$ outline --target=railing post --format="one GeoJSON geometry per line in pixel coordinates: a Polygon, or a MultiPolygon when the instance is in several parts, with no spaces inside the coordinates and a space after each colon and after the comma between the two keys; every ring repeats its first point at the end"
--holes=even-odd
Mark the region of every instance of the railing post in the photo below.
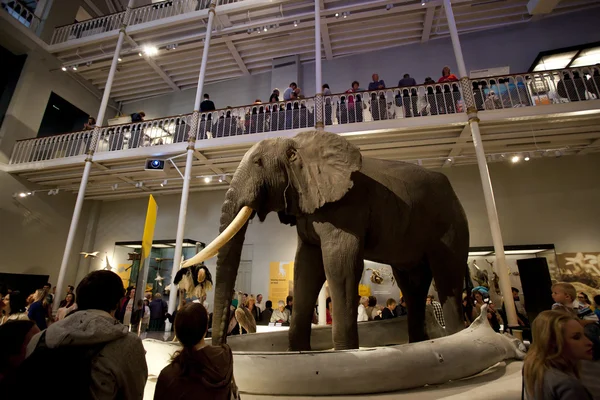
{"type": "Polygon", "coordinates": [[[324,131],[324,111],[322,87],[322,63],[321,40],[321,23],[320,0],[314,0],[315,8],[315,81],[316,85],[315,104],[315,129],[319,131],[324,131]]]}
{"type": "Polygon", "coordinates": [[[444,0],[444,6],[452,42],[461,78],[460,82],[463,92],[463,97],[468,116],[474,144],[479,171],[484,193],[484,197],[488,216],[496,258],[496,273],[499,278],[499,285],[504,301],[509,327],[518,327],[518,320],[514,303],[506,260],[498,215],[490,176],[479,127],[479,121],[471,84],[468,77],[450,0],[444,0]]]}
{"type": "MultiPolygon", "coordinates": [[[[185,168],[176,237],[176,243],[171,274],[171,279],[173,280],[181,264],[183,240],[184,235],[190,184],[196,137],[200,118],[200,105],[203,94],[203,89],[206,71],[208,54],[209,50],[216,5],[216,0],[211,0],[209,8],[205,39],[201,64],[198,80],[198,84],[189,134],[185,168]]],[[[168,307],[168,312],[172,315],[177,306],[176,301],[178,291],[174,284],[171,282],[168,307]]],[[[165,327],[165,331],[170,331],[171,327],[171,323],[167,321],[165,327]]]]}
{"type": "MultiPolygon", "coordinates": [[[[85,161],[85,165],[70,226],[66,244],[60,268],[56,289],[59,296],[63,295],[64,282],[69,261],[82,207],[84,201],[87,184],[92,165],[93,156],[98,144],[98,139],[108,103],[120,52],[125,34],[126,25],[122,25],[119,37],[106,84],[97,117],[97,124],[94,129],[90,146],[87,152],[88,155],[85,161]]],[[[128,15],[135,0],[129,0],[126,15],[128,15]]],[[[57,311],[60,301],[55,301],[52,308],[57,311]]]]}

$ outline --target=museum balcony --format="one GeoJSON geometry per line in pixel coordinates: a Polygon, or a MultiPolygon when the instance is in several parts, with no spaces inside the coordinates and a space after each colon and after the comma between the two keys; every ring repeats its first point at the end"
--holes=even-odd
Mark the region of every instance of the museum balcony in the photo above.
{"type": "MultiPolygon", "coordinates": [[[[178,170],[185,159],[178,157],[186,150],[188,137],[191,133],[196,139],[194,175],[200,178],[191,187],[206,190],[209,186],[216,190],[227,184],[226,178],[232,175],[247,149],[260,140],[273,137],[289,137],[315,126],[315,102],[313,97],[294,101],[231,107],[201,114],[197,132],[190,132],[191,113],[132,123],[116,119],[100,129],[94,160],[95,169],[86,195],[91,199],[141,195],[147,191],[171,193],[180,190],[181,180],[178,170]],[[170,159],[175,167],[160,175],[144,170],[144,160],[151,157],[170,159]]],[[[600,66],[536,72],[471,80],[472,91],[478,110],[483,141],[490,161],[516,156],[526,158],[581,154],[600,151],[600,99],[600,66]]],[[[363,154],[379,158],[402,160],[433,168],[476,163],[461,90],[457,82],[446,83],[324,96],[323,107],[325,130],[345,136],[362,149],[363,154]]],[[[92,139],[92,129],[54,136],[17,141],[8,166],[9,171],[37,184],[76,191],[81,175],[81,169],[92,139]]]]}

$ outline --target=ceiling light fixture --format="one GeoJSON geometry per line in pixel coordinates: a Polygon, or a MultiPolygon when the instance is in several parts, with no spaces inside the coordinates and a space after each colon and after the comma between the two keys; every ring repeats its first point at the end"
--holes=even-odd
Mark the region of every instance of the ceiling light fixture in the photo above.
{"type": "Polygon", "coordinates": [[[524,159],[524,161],[529,161],[530,159],[530,157],[529,156],[525,156],[524,159]]]}
{"type": "Polygon", "coordinates": [[[206,183],[210,183],[212,180],[213,179],[209,176],[208,176],[204,178],[204,182],[206,183]]]}
{"type": "Polygon", "coordinates": [[[92,61],[88,61],[87,63],[86,61],[86,66],[89,67],[92,65],[92,61]]]}
{"type": "Polygon", "coordinates": [[[263,28],[264,32],[267,32],[268,30],[268,26],[265,25],[263,28]]]}
{"type": "Polygon", "coordinates": [[[220,183],[222,183],[224,180],[224,176],[219,176],[218,181],[220,183]]]}
{"type": "Polygon", "coordinates": [[[247,33],[250,34],[251,34],[253,30],[251,29],[253,28],[248,28],[247,33]]]}
{"type": "Polygon", "coordinates": [[[136,188],[140,188],[143,187],[143,182],[137,182],[135,185],[136,188]]]}
{"type": "Polygon", "coordinates": [[[166,186],[168,182],[169,181],[165,179],[160,185],[162,187],[166,186]]]}
{"type": "Polygon", "coordinates": [[[118,62],[121,62],[122,60],[123,59],[119,57],[118,60],[118,62]]]}
{"type": "Polygon", "coordinates": [[[158,49],[156,46],[148,45],[144,45],[143,47],[143,51],[146,55],[151,56],[155,56],[157,53],[158,55],[158,49]]]}
{"type": "Polygon", "coordinates": [[[138,54],[141,58],[143,55],[140,51],[138,54]]]}
{"type": "Polygon", "coordinates": [[[297,21],[296,19],[294,22],[294,27],[297,27],[299,23],[298,19],[297,21]]]}
{"type": "Polygon", "coordinates": [[[520,157],[517,155],[515,155],[511,158],[511,162],[514,163],[518,163],[520,161],[520,157]]]}
{"type": "Polygon", "coordinates": [[[339,13],[335,13],[335,18],[339,18],[340,14],[339,13]]]}
{"type": "Polygon", "coordinates": [[[73,65],[75,66],[72,66],[72,70],[75,71],[77,71],[77,65],[73,65]]]}
{"type": "Polygon", "coordinates": [[[66,72],[67,71],[67,67],[64,66],[60,69],[62,69],[62,71],[66,72]]]}
{"type": "Polygon", "coordinates": [[[118,183],[116,183],[111,186],[111,187],[114,192],[118,187],[118,183]]]}

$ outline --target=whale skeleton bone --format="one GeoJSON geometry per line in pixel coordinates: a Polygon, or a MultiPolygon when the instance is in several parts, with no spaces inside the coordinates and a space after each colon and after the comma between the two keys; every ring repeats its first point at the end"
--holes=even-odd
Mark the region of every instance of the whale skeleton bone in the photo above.
{"type": "MultiPolygon", "coordinates": [[[[240,391],[253,394],[268,395],[343,395],[391,392],[438,384],[473,376],[505,360],[512,359],[523,360],[526,350],[523,343],[510,335],[496,333],[490,326],[487,319],[487,305],[483,305],[480,316],[469,327],[458,333],[437,339],[403,345],[367,348],[355,350],[300,352],[245,352],[233,351],[235,380],[240,391]],[[394,373],[390,379],[379,380],[376,388],[371,385],[363,385],[365,373],[372,375],[394,373]],[[289,365],[294,365],[293,372],[289,370],[289,365]],[[257,375],[256,370],[266,372],[257,375]]],[[[170,355],[179,348],[178,344],[146,339],[144,343],[150,357],[165,355],[163,363],[148,366],[159,373],[170,361],[170,355]]]]}
{"type": "Polygon", "coordinates": [[[439,384],[475,375],[504,360],[524,358],[526,349],[522,342],[507,334],[496,333],[490,326],[487,319],[487,305],[483,305],[480,316],[469,327],[458,333],[438,339],[403,345],[340,351],[302,352],[234,352],[234,369],[236,382],[240,390],[247,393],[266,395],[342,395],[374,393],[374,386],[364,385],[363,377],[367,374],[393,372],[394,378],[379,380],[376,392],[387,392],[415,388],[433,384],[439,384]],[[293,373],[282,374],[286,365],[294,365],[293,373]],[[258,376],[254,373],[257,369],[263,372],[258,376]],[[273,380],[276,373],[278,378],[273,380]]]}

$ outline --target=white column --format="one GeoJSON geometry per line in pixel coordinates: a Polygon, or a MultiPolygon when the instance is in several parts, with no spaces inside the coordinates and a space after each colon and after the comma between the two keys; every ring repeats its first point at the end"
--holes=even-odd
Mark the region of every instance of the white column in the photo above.
{"type": "MultiPolygon", "coordinates": [[[[96,120],[97,124],[92,135],[92,139],[86,160],[83,174],[79,189],[74,211],[60,268],[56,289],[56,293],[64,293],[65,278],[71,252],[76,233],[80,215],[84,200],[88,180],[92,165],[92,160],[97,144],[100,131],[100,127],[103,123],[104,118],[109,99],[112,86],[125,33],[126,25],[124,24],[121,28],[107,81],[96,120]]],[[[129,14],[135,0],[129,0],[128,7],[123,21],[128,21],[129,14]]],[[[59,302],[55,301],[53,305],[54,310],[58,310],[59,302]]]]}
{"type": "MultiPolygon", "coordinates": [[[[209,7],[209,13],[201,65],[198,80],[198,85],[195,100],[187,151],[182,194],[180,205],[175,249],[172,269],[171,274],[171,279],[173,280],[180,267],[182,255],[182,249],[185,230],[185,221],[186,219],[192,168],[196,136],[198,128],[200,103],[201,103],[209,50],[216,4],[216,0],[212,0],[209,7]]],[[[178,290],[176,286],[171,282],[168,307],[168,312],[172,315],[177,307],[177,298],[178,290]]],[[[165,331],[171,331],[171,323],[166,320],[165,331]]]]}
{"type": "Polygon", "coordinates": [[[325,283],[324,283],[319,293],[318,298],[318,325],[326,325],[326,298],[327,300],[326,291],[326,287],[325,283]]]}
{"type": "MultiPolygon", "coordinates": [[[[85,196],[85,192],[92,165],[91,160],[91,154],[86,161],[79,190],[77,197],[65,248],[60,268],[56,290],[58,297],[63,296],[65,283],[64,282],[73,245],[85,196]]],[[[55,298],[52,309],[57,310],[60,302],[60,298],[55,298]]]]}
{"type": "Polygon", "coordinates": [[[319,0],[315,0],[315,70],[315,75],[316,89],[315,93],[322,93],[322,65],[321,36],[321,23],[320,2],[319,0]]]}
{"type": "MultiPolygon", "coordinates": [[[[518,326],[518,321],[514,304],[509,277],[509,271],[506,264],[506,260],[498,215],[486,158],[480,133],[477,115],[477,111],[474,105],[470,82],[462,85],[465,104],[468,108],[469,122],[471,129],[484,196],[492,237],[496,258],[496,273],[499,278],[499,284],[503,297],[508,321],[504,321],[511,327],[518,326]],[[467,105],[467,99],[471,104],[467,105]]],[[[444,0],[444,6],[449,27],[452,42],[458,66],[459,73],[462,79],[468,78],[467,72],[465,64],[450,0],[444,0]]]]}
{"type": "Polygon", "coordinates": [[[315,0],[315,75],[315,81],[316,85],[315,98],[315,128],[321,132],[324,128],[324,113],[322,87],[322,63],[321,40],[321,23],[320,0],[315,0]]]}

